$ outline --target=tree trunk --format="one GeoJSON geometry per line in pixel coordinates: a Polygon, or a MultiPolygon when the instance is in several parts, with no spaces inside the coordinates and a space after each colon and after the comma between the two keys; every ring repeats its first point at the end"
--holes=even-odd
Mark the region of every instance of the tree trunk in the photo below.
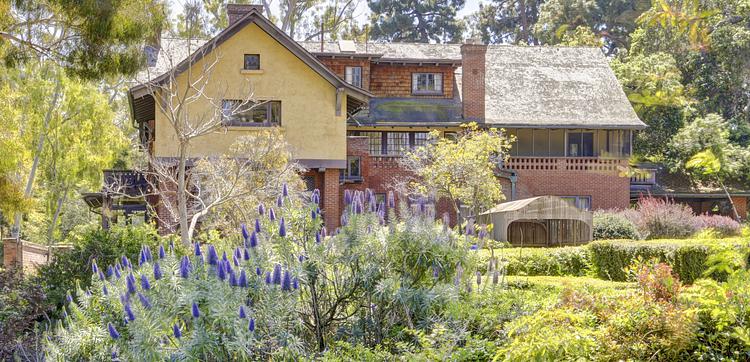
{"type": "Polygon", "coordinates": [[[63,205],[67,198],[67,191],[57,199],[56,208],[49,226],[47,233],[47,244],[50,245],[54,243],[52,238],[55,227],[60,215],[63,205]]]}
{"type": "Polygon", "coordinates": [[[732,199],[732,198],[723,182],[719,181],[720,184],[728,199],[732,209],[734,215],[734,219],[739,222],[740,220],[740,216],[732,199]]]}
{"type": "Polygon", "coordinates": [[[189,246],[191,241],[191,236],[189,232],[187,205],[186,174],[187,142],[181,139],[179,147],[178,178],[177,201],[178,205],[178,214],[180,229],[181,241],[184,245],[189,246]]]}
{"type": "Polygon", "coordinates": [[[521,28],[520,37],[524,43],[524,44],[528,44],[528,37],[529,33],[528,28],[528,24],[526,6],[525,0],[519,0],[519,8],[521,28]]]}
{"type": "MultiPolygon", "coordinates": [[[[27,198],[31,197],[36,173],[38,168],[46,137],[46,130],[48,129],[52,116],[54,110],[57,106],[60,94],[61,84],[60,80],[58,79],[55,88],[52,101],[48,110],[45,116],[44,125],[40,132],[35,154],[31,169],[27,181],[24,193],[24,197],[27,198]]],[[[11,234],[14,239],[18,239],[20,235],[22,212],[16,212],[15,214],[13,226],[11,230],[11,234]]]]}

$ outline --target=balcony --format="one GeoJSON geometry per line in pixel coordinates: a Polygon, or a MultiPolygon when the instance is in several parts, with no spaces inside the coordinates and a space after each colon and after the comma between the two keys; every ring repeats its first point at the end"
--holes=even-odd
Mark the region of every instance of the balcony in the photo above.
{"type": "Polygon", "coordinates": [[[593,157],[583,157],[579,158],[567,157],[511,157],[506,163],[503,168],[517,170],[538,170],[561,171],[592,171],[607,172],[620,171],[627,167],[628,163],[628,159],[613,159],[593,157]]]}

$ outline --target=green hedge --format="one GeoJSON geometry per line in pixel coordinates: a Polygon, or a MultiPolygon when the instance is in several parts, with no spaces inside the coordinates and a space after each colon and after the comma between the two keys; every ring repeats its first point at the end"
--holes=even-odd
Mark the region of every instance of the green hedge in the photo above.
{"type": "MultiPolygon", "coordinates": [[[[546,248],[515,248],[495,249],[495,255],[506,265],[507,275],[550,276],[583,276],[588,274],[590,269],[590,264],[589,255],[585,246],[578,246],[574,247],[546,248]]],[[[490,256],[490,252],[485,250],[482,255],[483,265],[485,269],[490,256]]]]}
{"type": "Polygon", "coordinates": [[[706,262],[711,255],[727,251],[731,251],[747,255],[747,243],[737,239],[728,239],[713,241],[686,239],[688,240],[669,240],[635,241],[623,240],[595,241],[588,245],[593,272],[600,278],[616,281],[624,281],[628,279],[624,269],[632,264],[638,258],[645,260],[655,258],[670,265],[682,281],[689,284],[701,277],[708,268],[706,262]]]}

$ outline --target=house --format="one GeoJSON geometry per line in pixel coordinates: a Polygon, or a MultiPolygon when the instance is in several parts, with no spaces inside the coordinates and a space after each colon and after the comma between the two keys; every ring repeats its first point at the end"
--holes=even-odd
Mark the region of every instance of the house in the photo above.
{"type": "MultiPolygon", "coordinates": [[[[581,209],[626,208],[630,200],[630,179],[624,175],[632,149],[633,133],[645,127],[633,110],[602,53],[596,48],[570,47],[522,47],[505,45],[461,44],[358,43],[350,41],[326,42],[295,42],[262,16],[261,5],[228,5],[229,27],[202,45],[178,39],[162,39],[159,46],[151,49],[152,73],[175,71],[175,81],[182,82],[186,71],[204,66],[206,56],[218,59],[210,88],[229,90],[221,101],[230,103],[244,80],[252,81],[255,97],[268,103],[258,114],[228,123],[223,130],[196,140],[189,151],[191,158],[222,154],[235,138],[263,127],[281,127],[299,162],[309,170],[303,175],[309,188],[320,188],[325,223],[338,226],[344,190],[371,188],[381,199],[406,172],[397,161],[405,152],[428,141],[428,131],[437,130],[445,137],[454,137],[461,123],[474,120],[484,127],[501,128],[516,138],[509,161],[498,168],[498,182],[502,183],[508,200],[545,195],[559,196],[581,209]],[[188,59],[179,63],[165,63],[166,54],[188,59]]],[[[137,85],[129,90],[133,120],[141,132],[141,140],[153,157],[167,159],[176,157],[176,141],[148,87],[137,85]]],[[[119,204],[104,194],[93,194],[91,206],[119,204]]],[[[450,211],[445,203],[436,203],[437,213],[450,211]]],[[[164,82],[166,77],[150,78],[150,82],[164,82]]]]}

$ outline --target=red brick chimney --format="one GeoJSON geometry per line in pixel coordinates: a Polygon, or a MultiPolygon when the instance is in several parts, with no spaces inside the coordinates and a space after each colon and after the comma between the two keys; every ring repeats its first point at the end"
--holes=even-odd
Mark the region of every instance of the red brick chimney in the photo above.
{"type": "Polygon", "coordinates": [[[255,4],[227,4],[227,8],[228,26],[230,26],[239,20],[249,12],[253,9],[257,10],[262,16],[264,10],[263,5],[255,4]]]}
{"type": "Polygon", "coordinates": [[[485,116],[485,57],[487,46],[476,39],[469,39],[461,46],[462,64],[462,91],[463,113],[464,119],[474,121],[483,121],[485,116]]]}

